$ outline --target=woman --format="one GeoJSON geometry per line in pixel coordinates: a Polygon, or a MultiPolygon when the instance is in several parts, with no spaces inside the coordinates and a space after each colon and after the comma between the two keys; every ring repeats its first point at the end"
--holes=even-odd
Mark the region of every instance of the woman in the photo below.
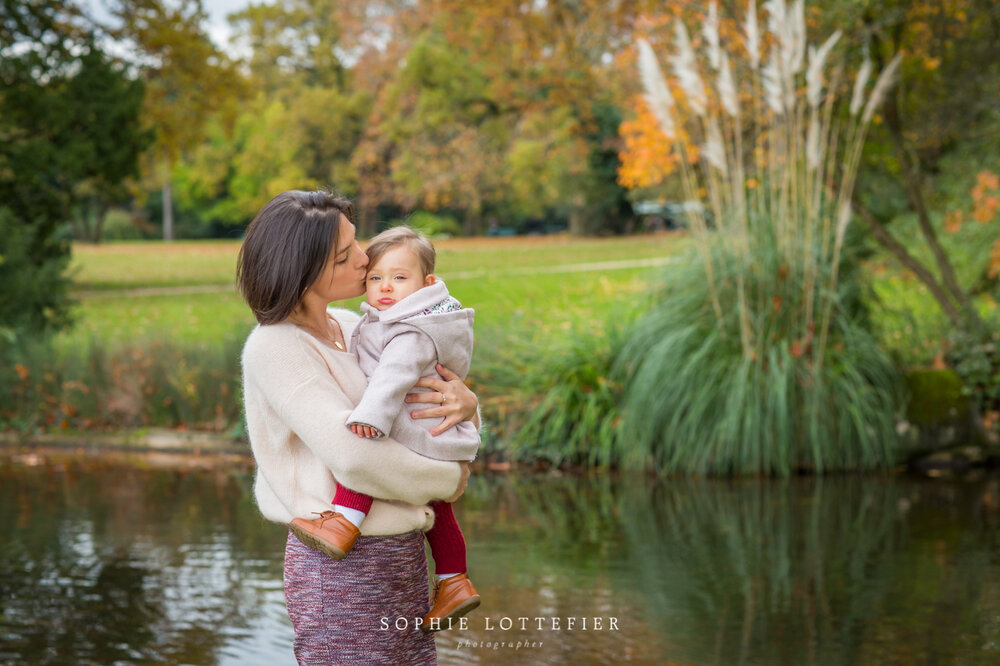
{"type": "MultiPolygon", "coordinates": [[[[349,557],[337,561],[302,544],[290,533],[287,541],[284,570],[286,602],[295,633],[295,655],[301,664],[378,663],[436,664],[433,636],[423,634],[414,622],[428,611],[428,582],[422,532],[430,527],[434,516],[426,504],[434,499],[456,500],[465,489],[469,466],[422,457],[393,440],[361,441],[344,425],[366,389],[366,378],[346,343],[359,316],[346,310],[327,310],[327,304],[363,295],[367,257],[356,241],[351,203],[324,192],[289,191],[277,196],[265,205],[248,227],[238,260],[237,282],[259,323],[248,338],[243,351],[243,385],[248,434],[257,466],[254,490],[258,505],[265,518],[283,523],[329,511],[337,482],[376,498],[363,526],[363,531],[349,557]]],[[[433,390],[420,395],[419,401],[438,404],[412,414],[418,418],[444,417],[443,428],[469,419],[478,425],[476,397],[458,378],[442,367],[442,378],[423,378],[416,384],[433,390]]]]}

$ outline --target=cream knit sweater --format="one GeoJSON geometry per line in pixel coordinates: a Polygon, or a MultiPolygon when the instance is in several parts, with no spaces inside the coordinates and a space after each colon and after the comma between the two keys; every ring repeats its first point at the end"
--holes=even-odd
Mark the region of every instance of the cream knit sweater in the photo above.
{"type": "MultiPolygon", "coordinates": [[[[330,510],[337,479],[349,488],[376,498],[361,528],[364,535],[400,534],[417,529],[430,529],[434,517],[426,502],[452,496],[459,485],[460,471],[458,463],[432,460],[411,451],[393,439],[368,440],[357,437],[345,426],[348,417],[364,394],[367,382],[353,353],[333,349],[290,322],[256,327],[247,339],[242,355],[244,399],[249,439],[257,467],[254,490],[258,506],[266,519],[288,524],[295,517],[313,518],[312,514],[330,510]]],[[[348,341],[360,316],[347,310],[331,309],[330,313],[339,323],[348,341]]]]}

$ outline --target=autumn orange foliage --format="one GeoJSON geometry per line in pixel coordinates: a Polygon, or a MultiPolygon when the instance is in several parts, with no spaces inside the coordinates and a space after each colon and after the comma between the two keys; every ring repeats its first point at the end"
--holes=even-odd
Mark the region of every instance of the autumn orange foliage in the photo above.
{"type": "Polygon", "coordinates": [[[624,149],[620,154],[621,163],[618,175],[619,184],[629,189],[662,184],[670,174],[677,170],[677,159],[671,148],[672,141],[664,135],[644,98],[637,95],[633,105],[637,117],[622,122],[618,131],[624,143],[624,149]]]}
{"type": "MultiPolygon", "coordinates": [[[[976,184],[970,191],[972,203],[971,219],[980,224],[986,224],[995,220],[1000,209],[1000,175],[989,170],[983,170],[977,175],[976,184]]],[[[991,245],[988,273],[990,278],[1000,277],[1000,237],[991,245]]],[[[965,216],[961,210],[956,209],[948,212],[945,219],[945,230],[950,233],[955,233],[960,230],[965,216]]]]}

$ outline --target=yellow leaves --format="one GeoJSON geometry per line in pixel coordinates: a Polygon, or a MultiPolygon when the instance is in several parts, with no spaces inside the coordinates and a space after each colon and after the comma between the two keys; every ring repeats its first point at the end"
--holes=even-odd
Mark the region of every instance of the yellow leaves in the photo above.
{"type": "Polygon", "coordinates": [[[934,71],[938,69],[941,63],[941,59],[937,57],[930,57],[928,56],[924,58],[924,67],[929,71],[934,71]]]}
{"type": "Polygon", "coordinates": [[[30,373],[27,367],[20,363],[14,365],[14,369],[19,378],[22,382],[27,380],[30,374],[30,373]]]}

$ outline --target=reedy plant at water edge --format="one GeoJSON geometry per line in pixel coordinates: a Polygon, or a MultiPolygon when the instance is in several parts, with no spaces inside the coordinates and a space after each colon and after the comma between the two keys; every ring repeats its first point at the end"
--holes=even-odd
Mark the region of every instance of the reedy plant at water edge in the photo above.
{"type": "Polygon", "coordinates": [[[521,378],[522,386],[527,387],[531,395],[505,444],[506,452],[517,459],[542,460],[559,465],[614,466],[621,461],[623,454],[622,441],[619,437],[620,416],[618,409],[623,388],[614,368],[617,352],[624,343],[625,322],[634,319],[634,314],[619,307],[616,314],[609,316],[603,326],[594,326],[589,322],[580,322],[584,334],[570,336],[563,344],[546,348],[543,353],[528,357],[538,361],[526,364],[521,378]]]}
{"type": "Polygon", "coordinates": [[[639,64],[648,104],[674,147],[685,196],[706,205],[686,208],[701,270],[674,274],[687,291],[674,290],[641,323],[619,361],[628,373],[625,403],[626,423],[635,443],[632,464],[654,464],[664,471],[789,473],[796,469],[826,470],[885,465],[892,462],[897,383],[890,363],[841,299],[845,249],[854,183],[867,128],[890,86],[900,58],[894,58],[867,92],[872,67],[868,61],[859,69],[846,113],[840,113],[838,89],[844,68],[835,66],[828,86],[825,69],[841,34],[837,31],[818,48],[807,44],[803,2],[767,1],[767,34],[761,35],[755,3],[751,0],[740,43],[725,51],[713,2],[702,30],[706,54],[699,59],[683,21],[676,20],[672,55],[673,87],[663,73],[650,43],[639,40],[639,64]]]}
{"type": "MultiPolygon", "coordinates": [[[[792,303],[751,315],[757,328],[772,341],[758,358],[745,356],[736,332],[739,325],[736,289],[737,257],[730,255],[731,261],[718,260],[718,296],[726,314],[720,327],[714,319],[701,259],[692,256],[665,275],[666,287],[656,303],[628,332],[628,339],[618,354],[614,377],[625,386],[618,437],[621,463],[624,467],[657,470],[662,473],[739,474],[770,473],[785,475],[801,470],[818,471],[881,467],[895,461],[895,423],[900,400],[898,375],[890,360],[860,321],[861,313],[851,316],[845,311],[835,316],[831,345],[822,366],[811,366],[801,349],[786,337],[801,304],[792,303]]],[[[759,256],[762,272],[780,282],[780,255],[773,247],[771,253],[759,256]]],[[[768,281],[751,280],[743,284],[752,300],[776,287],[768,281]]],[[[709,248],[714,256],[727,252],[723,243],[709,248]]]]}

